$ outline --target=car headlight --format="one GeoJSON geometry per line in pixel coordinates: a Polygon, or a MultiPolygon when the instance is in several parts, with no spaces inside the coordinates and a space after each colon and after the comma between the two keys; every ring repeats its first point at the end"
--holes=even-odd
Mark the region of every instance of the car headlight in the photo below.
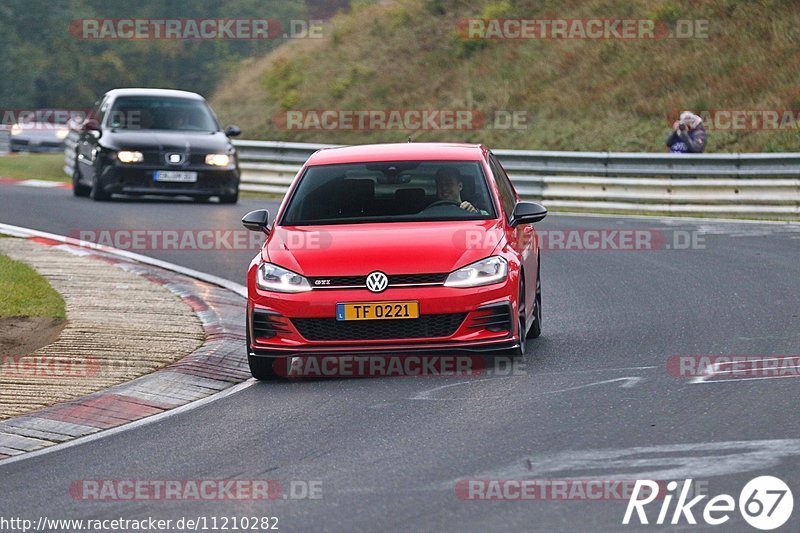
{"type": "Polygon", "coordinates": [[[67,129],[57,129],[55,133],[55,135],[57,139],[62,140],[66,138],[69,134],[69,130],[67,129]]]}
{"type": "Polygon", "coordinates": [[[138,151],[119,151],[117,154],[117,158],[120,162],[125,163],[139,163],[143,161],[143,154],[138,151]]]}
{"type": "Polygon", "coordinates": [[[205,162],[207,165],[218,166],[228,166],[230,162],[230,156],[223,154],[208,154],[205,158],[205,162]]]}
{"type": "Polygon", "coordinates": [[[12,136],[16,136],[21,134],[23,130],[22,129],[19,125],[20,124],[14,124],[11,128],[10,133],[12,136]]]}
{"type": "Polygon", "coordinates": [[[269,263],[263,263],[258,267],[256,280],[257,286],[261,289],[271,291],[293,293],[310,291],[311,287],[306,278],[296,273],[273,264],[269,263]]]}
{"type": "Polygon", "coordinates": [[[493,256],[474,263],[473,263],[451,273],[447,278],[444,285],[448,287],[476,287],[501,282],[507,277],[508,271],[507,261],[503,258],[498,256],[493,256]]]}

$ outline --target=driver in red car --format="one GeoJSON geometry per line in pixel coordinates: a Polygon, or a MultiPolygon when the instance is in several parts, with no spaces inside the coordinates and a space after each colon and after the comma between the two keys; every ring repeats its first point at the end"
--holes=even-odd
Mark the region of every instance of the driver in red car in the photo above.
{"type": "Polygon", "coordinates": [[[487,214],[485,211],[479,210],[468,201],[463,201],[461,197],[461,192],[463,188],[463,178],[457,168],[451,167],[443,167],[437,171],[435,177],[437,185],[437,195],[440,200],[448,200],[458,203],[459,207],[469,212],[487,214]]]}

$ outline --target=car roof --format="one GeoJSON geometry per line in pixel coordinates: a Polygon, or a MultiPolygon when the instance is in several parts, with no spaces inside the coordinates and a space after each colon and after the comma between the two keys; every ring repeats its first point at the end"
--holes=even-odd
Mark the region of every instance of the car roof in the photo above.
{"type": "Polygon", "coordinates": [[[114,98],[124,96],[144,96],[181,98],[197,100],[205,100],[202,96],[193,92],[170,89],[146,88],[119,88],[107,91],[106,96],[114,98]]]}
{"type": "Polygon", "coordinates": [[[325,148],[314,153],[307,161],[307,165],[321,165],[389,161],[428,160],[447,160],[478,161],[484,159],[489,149],[479,144],[445,143],[407,143],[361,145],[335,148],[325,148]]]}

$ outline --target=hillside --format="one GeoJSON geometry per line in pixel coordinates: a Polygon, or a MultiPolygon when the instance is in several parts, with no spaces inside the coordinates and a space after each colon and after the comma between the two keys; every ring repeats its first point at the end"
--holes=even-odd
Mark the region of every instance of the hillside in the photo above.
{"type": "MultiPolygon", "coordinates": [[[[527,0],[518,2],[465,0],[398,0],[357,6],[333,18],[324,28],[324,38],[295,40],[262,57],[249,60],[217,90],[211,101],[223,122],[240,124],[246,138],[345,143],[404,140],[410,134],[416,140],[454,140],[479,141],[494,147],[569,150],[662,151],[668,128],[667,114],[682,110],[793,110],[796,119],[800,108],[800,3],[796,0],[721,0],[717,1],[635,0],[527,0]],[[570,19],[655,19],[659,27],[675,27],[680,19],[707,20],[707,38],[625,39],[464,39],[458,31],[459,20],[476,18],[570,19]],[[282,127],[287,111],[328,110],[473,110],[491,118],[504,111],[524,115],[528,125],[515,129],[482,128],[459,131],[413,131],[394,129],[364,131],[293,129],[282,127]]],[[[781,129],[712,129],[709,133],[709,151],[800,151],[800,131],[796,121],[784,122],[781,129]]]]}

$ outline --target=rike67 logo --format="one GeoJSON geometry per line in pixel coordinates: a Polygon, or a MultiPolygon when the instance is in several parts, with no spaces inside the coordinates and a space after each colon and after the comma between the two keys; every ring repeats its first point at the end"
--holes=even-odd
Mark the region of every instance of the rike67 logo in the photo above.
{"type": "MultiPolygon", "coordinates": [[[[666,491],[660,491],[661,486],[653,480],[636,480],[622,523],[629,526],[635,511],[639,524],[649,524],[652,517],[648,517],[644,507],[657,500],[661,503],[657,518],[654,523],[660,525],[666,524],[677,525],[683,522],[693,525],[697,523],[695,513],[701,514],[703,521],[709,525],[721,525],[729,521],[737,506],[737,502],[732,495],[720,494],[710,499],[702,506],[698,505],[709,495],[702,494],[689,499],[692,492],[692,479],[686,479],[679,490],[677,481],[672,481],[666,485],[666,491]],[[675,506],[671,509],[674,498],[678,497],[675,506]]],[[[778,478],[771,476],[760,476],[749,481],[740,492],[738,499],[738,510],[745,521],[751,526],[760,530],[773,530],[785,524],[791,516],[793,509],[793,495],[788,485],[778,478]]]]}

